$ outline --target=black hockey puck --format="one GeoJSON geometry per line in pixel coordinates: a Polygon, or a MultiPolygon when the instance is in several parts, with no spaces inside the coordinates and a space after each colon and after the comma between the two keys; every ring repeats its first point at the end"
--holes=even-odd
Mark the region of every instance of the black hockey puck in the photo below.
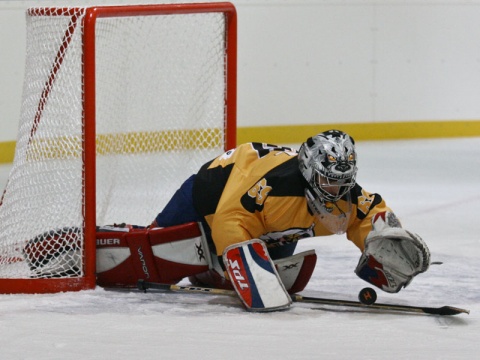
{"type": "Polygon", "coordinates": [[[361,303],[366,305],[370,305],[374,304],[377,298],[377,295],[374,289],[367,287],[368,288],[364,288],[358,293],[358,298],[361,303]]]}

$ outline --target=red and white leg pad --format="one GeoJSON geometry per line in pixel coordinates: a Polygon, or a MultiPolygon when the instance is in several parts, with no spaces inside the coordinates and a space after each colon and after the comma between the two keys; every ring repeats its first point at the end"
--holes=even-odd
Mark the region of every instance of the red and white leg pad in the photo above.
{"type": "MultiPolygon", "coordinates": [[[[310,279],[315,268],[317,257],[314,250],[309,250],[287,257],[274,260],[273,262],[280,278],[288,293],[293,294],[303,291],[310,279]]],[[[224,277],[223,270],[218,263],[218,259],[212,256],[213,267],[206,272],[189,277],[190,282],[196,286],[204,286],[225,289],[234,290],[231,282],[224,277]]]]}
{"type": "Polygon", "coordinates": [[[201,227],[198,223],[188,223],[176,226],[164,228],[140,229],[109,227],[100,228],[97,232],[97,259],[96,263],[97,273],[97,284],[106,287],[135,287],[139,279],[163,283],[175,283],[186,277],[209,270],[209,253],[201,227]]]}
{"type": "Polygon", "coordinates": [[[317,257],[314,250],[309,250],[284,258],[278,259],[273,261],[281,280],[289,294],[297,293],[303,291],[310,279],[315,268],[317,257]]]}
{"type": "Polygon", "coordinates": [[[287,292],[269,255],[266,247],[263,241],[254,239],[227,247],[223,254],[223,260],[229,277],[235,290],[247,309],[251,311],[274,311],[288,308],[292,302],[291,298],[287,292]]]}

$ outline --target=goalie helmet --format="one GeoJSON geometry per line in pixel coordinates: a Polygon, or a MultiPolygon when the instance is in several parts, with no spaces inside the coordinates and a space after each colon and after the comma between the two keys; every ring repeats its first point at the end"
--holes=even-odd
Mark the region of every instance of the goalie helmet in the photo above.
{"type": "Polygon", "coordinates": [[[357,170],[356,163],[356,155],[354,141],[349,135],[341,131],[335,130],[330,130],[309,138],[301,147],[298,155],[300,171],[308,183],[309,187],[313,192],[313,197],[323,202],[335,202],[348,193],[355,184],[357,170]]]}
{"type": "Polygon", "coordinates": [[[333,233],[340,234],[346,232],[349,223],[352,210],[352,204],[349,190],[354,187],[357,172],[356,161],[356,156],[353,139],[349,135],[337,130],[330,130],[309,138],[300,148],[298,157],[300,170],[308,185],[305,189],[305,195],[309,209],[326,228],[333,233]],[[343,202],[337,203],[343,197],[343,202]]]}

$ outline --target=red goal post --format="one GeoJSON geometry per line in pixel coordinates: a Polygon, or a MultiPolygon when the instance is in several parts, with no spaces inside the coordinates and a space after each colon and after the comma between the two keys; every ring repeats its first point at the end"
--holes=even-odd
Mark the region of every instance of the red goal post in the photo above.
{"type": "Polygon", "coordinates": [[[0,203],[0,293],[44,293],[90,289],[95,287],[96,226],[122,222],[145,225],[151,221],[184,179],[213,157],[236,146],[236,85],[237,31],[236,12],[233,4],[226,3],[203,3],[90,7],[84,8],[31,8],[27,15],[27,55],[22,109],[14,163],[0,203]]]}

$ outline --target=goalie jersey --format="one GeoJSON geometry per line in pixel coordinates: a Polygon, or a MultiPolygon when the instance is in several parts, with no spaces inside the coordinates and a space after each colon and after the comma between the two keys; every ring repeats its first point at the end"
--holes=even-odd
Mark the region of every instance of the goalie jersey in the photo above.
{"type": "MultiPolygon", "coordinates": [[[[306,237],[331,235],[333,232],[313,215],[308,206],[305,196],[305,188],[307,184],[300,172],[296,150],[262,143],[247,143],[227,152],[204,165],[196,175],[193,187],[193,199],[194,205],[199,214],[204,217],[211,230],[211,234],[216,248],[217,255],[221,255],[227,246],[259,237],[270,247],[282,246],[306,237]]],[[[376,213],[389,210],[380,195],[369,193],[357,184],[349,192],[351,214],[346,227],[347,238],[363,251],[365,238],[372,228],[371,219],[376,213]]]]}

